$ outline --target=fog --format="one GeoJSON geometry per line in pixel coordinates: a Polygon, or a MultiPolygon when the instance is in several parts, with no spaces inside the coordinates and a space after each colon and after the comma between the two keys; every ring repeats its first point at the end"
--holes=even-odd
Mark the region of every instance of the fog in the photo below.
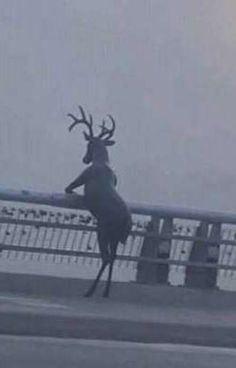
{"type": "Polygon", "coordinates": [[[236,7],[234,0],[118,0],[63,0],[0,0],[0,45],[1,49],[0,68],[1,83],[0,90],[0,151],[1,187],[42,191],[61,191],[84,167],[81,159],[85,151],[85,144],[81,127],[68,132],[69,121],[67,112],[78,113],[79,103],[92,114],[98,127],[106,113],[111,113],[117,121],[116,145],[110,149],[111,164],[119,177],[119,190],[127,200],[154,204],[236,211],[236,171],[235,167],[236,147],[235,101],[236,93],[236,25],[235,21],[236,7]]]}

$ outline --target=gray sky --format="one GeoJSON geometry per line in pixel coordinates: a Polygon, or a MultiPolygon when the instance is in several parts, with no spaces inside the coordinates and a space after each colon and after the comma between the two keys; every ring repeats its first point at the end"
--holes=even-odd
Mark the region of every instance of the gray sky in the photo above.
{"type": "Polygon", "coordinates": [[[236,21],[236,0],[87,0],[0,0],[0,45],[1,49],[0,68],[1,85],[0,90],[0,151],[1,187],[29,189],[41,191],[63,191],[65,186],[83,169],[81,158],[86,150],[80,128],[69,134],[67,130],[70,121],[66,117],[67,112],[77,112],[77,105],[81,104],[93,114],[95,120],[99,123],[107,112],[111,112],[117,121],[116,146],[110,149],[111,162],[119,177],[119,189],[126,199],[150,203],[236,211],[236,124],[234,120],[236,107],[236,21]]]}

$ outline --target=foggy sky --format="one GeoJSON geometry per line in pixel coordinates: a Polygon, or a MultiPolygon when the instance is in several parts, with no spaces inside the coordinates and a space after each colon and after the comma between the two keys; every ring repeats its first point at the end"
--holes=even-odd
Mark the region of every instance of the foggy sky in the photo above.
{"type": "Polygon", "coordinates": [[[42,191],[63,191],[65,186],[84,168],[81,159],[85,151],[85,144],[80,127],[69,134],[67,128],[70,122],[66,115],[69,111],[77,114],[77,105],[81,104],[92,113],[95,121],[100,124],[107,112],[111,113],[117,121],[116,146],[110,149],[111,164],[119,177],[119,190],[127,200],[131,201],[212,209],[236,211],[236,125],[235,120],[236,98],[236,25],[235,21],[236,5],[234,0],[85,0],[0,0],[0,81],[0,151],[1,187],[42,191]]]}

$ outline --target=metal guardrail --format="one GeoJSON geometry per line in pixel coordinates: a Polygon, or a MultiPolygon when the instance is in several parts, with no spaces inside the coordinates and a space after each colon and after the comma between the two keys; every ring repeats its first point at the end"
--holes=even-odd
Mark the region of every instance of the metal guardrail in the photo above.
{"type": "MultiPolygon", "coordinates": [[[[133,202],[128,202],[128,207],[133,214],[148,216],[154,216],[178,218],[179,219],[206,221],[212,223],[219,223],[236,224],[236,214],[232,213],[227,213],[215,211],[207,211],[195,209],[184,208],[163,206],[137,203],[133,202]]],[[[68,195],[60,193],[49,193],[35,192],[27,190],[20,190],[0,189],[0,200],[5,201],[10,201],[27,203],[45,205],[70,209],[78,209],[82,210],[86,209],[83,199],[83,196],[76,194],[70,194],[68,195]]]]}
{"type": "MultiPolygon", "coordinates": [[[[128,205],[133,215],[133,228],[125,246],[120,246],[118,250],[118,260],[115,265],[122,270],[125,266],[133,275],[133,279],[145,283],[167,283],[180,274],[184,285],[194,287],[214,287],[219,283],[219,279],[224,278],[233,283],[236,275],[236,215],[222,213],[144,205],[140,205],[129,203],[128,205]]],[[[81,265],[99,265],[100,261],[95,231],[96,223],[86,211],[82,196],[74,195],[36,193],[27,191],[18,191],[0,190],[0,200],[9,202],[0,208],[0,245],[2,257],[44,262],[65,263],[77,262],[81,265]],[[19,207],[19,202],[25,203],[24,207],[19,207]],[[49,206],[45,209],[42,205],[49,206]],[[14,206],[8,203],[13,202],[14,206]]]]}

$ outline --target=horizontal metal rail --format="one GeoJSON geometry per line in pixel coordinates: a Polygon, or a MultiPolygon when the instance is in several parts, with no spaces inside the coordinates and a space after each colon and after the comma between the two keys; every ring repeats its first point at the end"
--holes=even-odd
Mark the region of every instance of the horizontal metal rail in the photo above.
{"type": "MultiPolygon", "coordinates": [[[[85,225],[80,223],[76,224],[68,224],[57,222],[35,221],[36,220],[19,219],[8,217],[0,217],[0,224],[12,224],[26,226],[31,226],[39,228],[47,228],[67,230],[72,230],[79,231],[77,230],[85,231],[89,231],[96,232],[96,226],[89,225],[85,225]]],[[[231,245],[236,246],[236,240],[225,239],[223,238],[213,239],[195,236],[193,235],[180,235],[174,233],[170,235],[166,235],[153,231],[146,231],[132,230],[130,234],[134,236],[139,236],[144,237],[153,238],[157,240],[180,240],[192,242],[193,241],[206,244],[213,245],[217,243],[220,244],[231,245]]]]}
{"type": "MultiPolygon", "coordinates": [[[[188,266],[201,267],[215,269],[232,270],[236,270],[236,265],[215,264],[207,262],[197,262],[185,261],[170,259],[155,258],[136,256],[117,255],[117,259],[125,261],[134,262],[140,261],[144,263],[159,264],[166,264],[182,266],[188,266]]],[[[68,250],[66,249],[36,247],[24,246],[17,246],[5,244],[0,244],[0,252],[4,250],[21,252],[38,253],[51,254],[65,256],[84,257],[93,258],[100,258],[100,253],[92,253],[81,251],[68,250]]]]}
{"type": "MultiPolygon", "coordinates": [[[[127,202],[128,206],[133,214],[151,216],[155,215],[163,218],[167,217],[190,220],[197,220],[212,223],[219,223],[236,224],[236,214],[213,211],[207,211],[195,209],[190,209],[174,207],[163,206],[144,204],[139,204],[132,202],[127,202]]],[[[49,193],[45,193],[22,190],[21,191],[0,189],[0,200],[45,205],[65,208],[86,210],[86,205],[85,207],[83,196],[76,194],[49,193]]]]}

